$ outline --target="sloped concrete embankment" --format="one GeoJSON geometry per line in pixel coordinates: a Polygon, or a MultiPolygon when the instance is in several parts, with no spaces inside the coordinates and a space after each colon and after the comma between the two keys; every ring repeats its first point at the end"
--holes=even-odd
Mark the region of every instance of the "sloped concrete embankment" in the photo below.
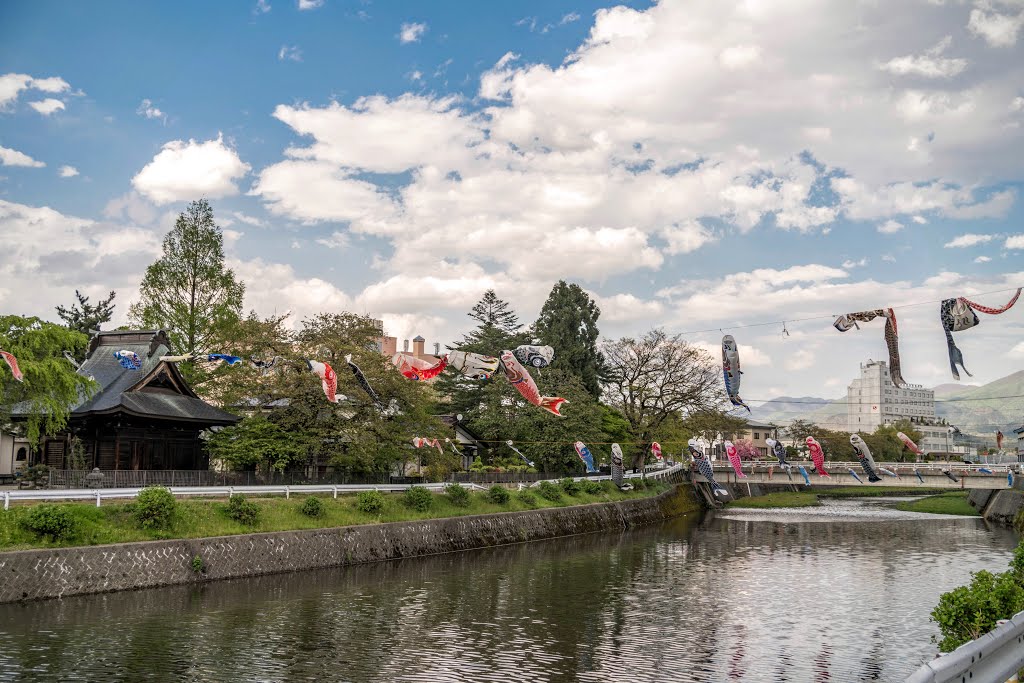
{"type": "Polygon", "coordinates": [[[1024,509],[1024,477],[1019,477],[1012,489],[995,490],[977,489],[971,491],[967,501],[987,520],[1003,524],[1012,525],[1024,509]]]}
{"type": "Polygon", "coordinates": [[[690,485],[680,485],[654,498],[529,511],[301,531],[267,533],[198,539],[161,541],[0,553],[0,603],[202,582],[422,556],[656,524],[670,518],[703,510],[690,485]],[[193,568],[201,563],[202,571],[193,568]]]}

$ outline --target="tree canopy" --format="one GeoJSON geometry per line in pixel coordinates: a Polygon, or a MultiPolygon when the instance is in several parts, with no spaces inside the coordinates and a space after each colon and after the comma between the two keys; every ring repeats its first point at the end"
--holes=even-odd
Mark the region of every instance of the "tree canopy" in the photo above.
{"type": "Polygon", "coordinates": [[[91,304],[88,296],[84,296],[76,288],[75,293],[77,303],[68,308],[57,305],[56,310],[58,315],[68,328],[90,336],[93,330],[100,330],[102,324],[111,320],[115,306],[113,301],[117,293],[110,291],[108,297],[100,300],[95,304],[91,304]]]}
{"type": "MultiPolygon", "coordinates": [[[[140,300],[130,308],[131,324],[167,330],[176,354],[210,352],[209,343],[222,328],[236,322],[241,313],[245,285],[236,279],[233,271],[225,267],[222,232],[215,222],[212,208],[206,200],[192,201],[179,216],[174,227],[164,238],[162,256],[148,267],[140,286],[140,300]]],[[[185,363],[186,375],[191,376],[192,368],[185,363]]]]}
{"type": "Polygon", "coordinates": [[[81,399],[92,395],[98,387],[94,381],[77,373],[75,368],[62,356],[65,350],[77,355],[83,354],[89,338],[80,332],[34,317],[0,316],[0,348],[16,356],[24,378],[23,382],[14,381],[9,374],[0,374],[0,422],[5,423],[10,419],[12,411],[16,411],[24,421],[26,437],[34,448],[42,435],[56,434],[66,426],[71,410],[81,399]]]}
{"type": "Polygon", "coordinates": [[[579,285],[560,280],[552,289],[534,325],[534,333],[543,344],[552,346],[555,352],[552,367],[567,370],[579,376],[586,389],[597,399],[601,394],[600,379],[602,368],[602,358],[598,348],[599,330],[597,324],[600,313],[599,307],[579,285]]]}

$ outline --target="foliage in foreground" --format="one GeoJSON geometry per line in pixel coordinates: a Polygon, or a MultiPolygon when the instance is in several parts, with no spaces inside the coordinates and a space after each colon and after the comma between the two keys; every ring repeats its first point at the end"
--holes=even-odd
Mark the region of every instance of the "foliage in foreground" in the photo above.
{"type": "Polygon", "coordinates": [[[940,651],[950,652],[965,643],[975,639],[992,630],[999,619],[1007,619],[1024,609],[1024,541],[1015,550],[1008,572],[994,573],[983,570],[972,574],[972,581],[966,586],[962,586],[941,595],[938,604],[931,614],[931,619],[938,624],[942,637],[938,644],[940,651]]]}
{"type": "Polygon", "coordinates": [[[77,529],[77,524],[73,515],[66,505],[41,504],[34,507],[23,519],[22,524],[25,528],[42,537],[57,541],[69,540],[75,536],[77,529]]]}
{"type": "Polygon", "coordinates": [[[258,505],[239,494],[230,496],[227,507],[227,513],[229,517],[243,525],[254,526],[258,523],[260,516],[260,510],[258,505]]]}

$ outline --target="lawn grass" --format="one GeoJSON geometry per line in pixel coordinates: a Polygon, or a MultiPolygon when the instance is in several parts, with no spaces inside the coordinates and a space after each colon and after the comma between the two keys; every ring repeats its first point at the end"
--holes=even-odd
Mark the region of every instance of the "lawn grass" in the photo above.
{"type": "Polygon", "coordinates": [[[844,498],[875,497],[888,496],[915,496],[936,494],[948,492],[948,489],[913,488],[909,487],[905,488],[895,487],[863,485],[822,490],[817,493],[821,497],[844,498]]]}
{"type": "Polygon", "coordinates": [[[652,481],[643,489],[620,492],[611,482],[603,482],[600,493],[588,494],[581,491],[571,496],[563,491],[559,501],[549,501],[534,493],[532,502],[525,501],[512,490],[509,502],[502,504],[491,503],[486,497],[486,491],[470,492],[468,507],[454,506],[446,494],[433,494],[430,510],[419,512],[403,505],[403,494],[384,494],[385,506],[379,513],[372,514],[360,512],[356,506],[357,495],[321,496],[325,510],[321,517],[306,517],[299,510],[306,496],[251,498],[260,508],[259,522],[252,526],[245,526],[228,517],[226,501],[200,500],[179,500],[172,524],[165,530],[145,530],[133,517],[133,503],[109,502],[98,508],[91,504],[81,503],[59,504],[71,512],[76,522],[77,530],[72,537],[60,541],[42,537],[24,527],[22,523],[33,505],[17,505],[6,511],[0,510],[0,551],[105,544],[165,539],[196,538],[265,532],[325,528],[374,523],[407,521],[566,506],[644,498],[667,491],[671,485],[652,481]]]}
{"type": "Polygon", "coordinates": [[[896,509],[904,511],[919,512],[938,514],[973,516],[979,516],[979,514],[967,501],[969,491],[953,491],[931,496],[919,500],[896,503],[896,509]]]}

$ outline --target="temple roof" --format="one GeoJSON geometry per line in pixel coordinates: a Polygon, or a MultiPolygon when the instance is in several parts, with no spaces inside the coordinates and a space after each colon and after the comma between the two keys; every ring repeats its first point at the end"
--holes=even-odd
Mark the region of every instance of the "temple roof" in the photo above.
{"type": "Polygon", "coordinates": [[[71,410],[72,418],[121,412],[141,417],[217,425],[225,425],[237,423],[240,418],[207,403],[198,397],[187,384],[174,363],[161,361],[160,356],[169,355],[170,343],[163,330],[116,330],[97,334],[91,341],[88,356],[78,371],[80,375],[91,376],[99,385],[99,389],[92,397],[82,401],[71,410]],[[113,353],[122,350],[133,351],[142,361],[141,369],[133,370],[122,368],[113,353]]]}

